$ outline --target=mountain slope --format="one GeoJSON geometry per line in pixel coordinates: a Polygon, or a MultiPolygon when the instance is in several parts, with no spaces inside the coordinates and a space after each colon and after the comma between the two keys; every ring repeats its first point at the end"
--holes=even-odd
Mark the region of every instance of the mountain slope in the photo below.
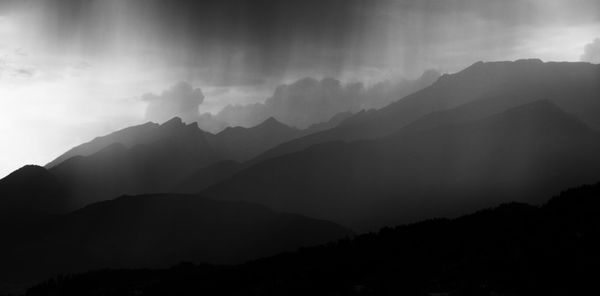
{"type": "Polygon", "coordinates": [[[562,188],[591,181],[600,174],[600,135],[572,116],[565,113],[549,101],[544,100],[513,108],[489,118],[423,130],[408,128],[381,139],[346,143],[338,142],[314,146],[306,150],[271,159],[245,169],[223,182],[207,189],[206,194],[219,199],[241,199],[262,203],[279,210],[295,212],[330,220],[361,230],[372,229],[382,226],[413,221],[433,216],[455,215],[477,208],[509,200],[536,202],[562,188]]]}
{"type": "Polygon", "coordinates": [[[136,293],[144,295],[184,295],[197,294],[256,295],[258,290],[263,295],[582,295],[593,294],[597,291],[596,276],[600,261],[597,251],[600,246],[600,183],[592,186],[584,186],[564,191],[541,207],[512,203],[481,211],[452,220],[436,219],[409,225],[385,228],[376,233],[370,233],[289,254],[284,254],[233,267],[182,264],[169,269],[157,270],[103,270],[49,280],[29,290],[27,295],[130,295],[136,293]]]}
{"type": "Polygon", "coordinates": [[[58,178],[66,187],[71,198],[76,202],[75,207],[80,207],[93,202],[109,199],[124,194],[136,194],[158,192],[165,192],[184,177],[201,167],[223,159],[221,152],[214,150],[209,143],[210,135],[198,129],[194,124],[185,125],[179,121],[180,125],[163,138],[150,144],[138,145],[128,148],[119,143],[113,144],[94,154],[87,156],[75,156],[51,168],[50,172],[58,178]]]}
{"type": "Polygon", "coordinates": [[[124,130],[77,147],[74,151],[89,151],[104,144],[108,145],[100,150],[87,156],[76,155],[53,166],[49,171],[65,185],[68,196],[75,202],[72,209],[124,194],[134,194],[168,192],[174,191],[187,179],[202,173],[197,171],[220,161],[244,161],[280,143],[301,135],[302,131],[284,125],[272,118],[253,128],[229,128],[216,135],[204,132],[194,124],[185,125],[179,118],[175,118],[157,127],[151,124],[124,130]],[[149,133],[152,137],[143,137],[149,133]],[[149,129],[156,129],[151,134],[149,129]],[[126,144],[135,143],[130,147],[126,144]],[[117,141],[108,144],[111,140],[117,141]]]}
{"type": "Polygon", "coordinates": [[[23,167],[0,180],[0,220],[6,220],[31,216],[54,214],[64,212],[69,206],[70,202],[62,185],[59,180],[43,167],[29,165],[23,167]]]}
{"type": "Polygon", "coordinates": [[[512,97],[512,107],[542,99],[550,100],[566,111],[575,115],[593,127],[600,129],[600,66],[586,63],[545,63],[538,60],[519,60],[514,62],[479,62],[455,74],[444,75],[432,85],[397,101],[382,109],[360,112],[347,120],[335,128],[303,137],[283,144],[268,151],[253,160],[252,163],[258,163],[263,160],[301,150],[320,143],[341,140],[345,141],[378,138],[396,131],[423,116],[436,111],[441,111],[479,100],[512,97]]]}
{"type": "MultiPolygon", "coordinates": [[[[283,124],[271,117],[255,127],[246,128],[242,127],[229,127],[215,135],[205,132],[197,133],[206,138],[211,149],[220,151],[224,159],[236,161],[245,161],[277,145],[297,137],[306,135],[334,126],[334,123],[324,123],[305,130],[299,130],[283,124]]],[[[128,149],[140,145],[150,145],[169,138],[185,129],[193,126],[197,128],[197,124],[186,125],[180,118],[176,117],[162,124],[158,124],[151,122],[126,128],[101,137],[97,137],[89,142],[76,146],[50,162],[45,167],[50,169],[73,157],[80,156],[89,156],[99,152],[114,144],[119,144],[128,149]]],[[[339,120],[348,116],[341,114],[332,119],[336,125],[339,120]]]]}
{"type": "MultiPolygon", "coordinates": [[[[176,192],[189,193],[194,193],[199,192],[210,186],[218,183],[228,178],[243,169],[251,165],[252,162],[239,162],[228,160],[224,160],[201,168],[182,180],[180,184],[171,189],[176,192]]],[[[285,142],[280,140],[286,138],[292,139],[329,129],[337,126],[345,120],[351,117],[353,113],[345,112],[333,116],[329,121],[322,123],[313,125],[306,129],[281,133],[282,136],[276,140],[280,143],[285,142]]],[[[267,150],[263,148],[276,146],[274,141],[255,136],[242,136],[240,137],[233,137],[234,141],[226,145],[241,152],[252,147],[260,147],[263,152],[267,150]],[[241,141],[235,141],[235,139],[244,139],[241,141]]],[[[245,157],[239,159],[247,160],[251,159],[250,155],[255,156],[260,154],[254,151],[260,151],[260,149],[253,149],[251,153],[245,153],[245,157]]],[[[270,119],[271,125],[282,126],[273,119],[270,119]]],[[[289,128],[282,127],[277,128],[284,131],[289,131],[289,128]]],[[[268,134],[278,134],[274,132],[268,134]]]]}
{"type": "Polygon", "coordinates": [[[229,127],[217,134],[213,139],[212,145],[218,150],[225,155],[228,160],[239,161],[245,161],[265,151],[270,148],[299,136],[301,131],[283,124],[272,117],[262,123],[254,127],[249,128],[237,127],[229,127]]]}
{"type": "Polygon", "coordinates": [[[20,282],[42,279],[59,273],[76,272],[99,268],[134,267],[162,267],[183,261],[221,263],[239,263],[248,260],[338,239],[351,234],[349,230],[330,222],[307,218],[299,215],[276,213],[263,206],[241,202],[219,202],[198,196],[184,195],[147,195],[143,196],[125,196],[109,201],[94,204],[72,213],[51,218],[21,229],[22,235],[7,238],[0,248],[0,278],[4,281],[20,282]]]}
{"type": "Polygon", "coordinates": [[[161,125],[150,122],[140,125],[125,128],[105,136],[97,137],[91,141],[77,146],[64,153],[46,165],[45,168],[51,168],[64,161],[75,156],[88,156],[100,151],[113,144],[119,143],[126,147],[130,148],[136,145],[149,144],[157,141],[166,137],[176,129],[182,125],[181,119],[174,118],[161,125]]]}

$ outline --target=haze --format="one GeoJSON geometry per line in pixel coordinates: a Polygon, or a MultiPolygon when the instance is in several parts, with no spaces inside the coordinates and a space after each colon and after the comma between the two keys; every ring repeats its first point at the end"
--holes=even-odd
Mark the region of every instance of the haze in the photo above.
{"type": "MultiPolygon", "coordinates": [[[[28,163],[43,165],[71,147],[117,129],[162,117],[154,117],[149,105],[163,97],[167,103],[161,108],[192,122],[198,114],[218,114],[222,109],[263,102],[277,95],[276,88],[282,84],[297,85],[299,80],[310,76],[316,88],[327,78],[334,78],[334,85],[342,94],[360,81],[363,92],[375,89],[383,82],[402,86],[403,79],[416,79],[429,68],[443,73],[457,71],[479,60],[513,60],[523,58],[539,58],[546,61],[575,61],[600,62],[600,5],[597,0],[520,0],[498,1],[457,0],[447,1],[388,0],[376,1],[345,0],[175,1],[141,0],[119,1],[115,0],[25,0],[21,1],[0,1],[0,146],[0,177],[28,163]],[[187,104],[173,106],[169,102],[182,100],[187,104]]],[[[360,103],[347,109],[378,107],[376,104],[360,103]]],[[[308,124],[298,119],[296,126],[308,124]]]]}

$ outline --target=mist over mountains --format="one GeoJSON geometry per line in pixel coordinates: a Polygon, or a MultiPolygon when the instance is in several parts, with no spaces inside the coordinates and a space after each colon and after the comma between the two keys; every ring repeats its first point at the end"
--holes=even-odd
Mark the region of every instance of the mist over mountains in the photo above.
{"type": "Polygon", "coordinates": [[[202,122],[185,123],[189,118],[173,118],[161,124],[151,122],[120,130],[75,147],[44,166],[25,166],[0,181],[0,220],[8,242],[0,250],[0,261],[7,262],[0,270],[10,282],[31,284],[60,273],[106,268],[166,267],[181,261],[221,263],[240,263],[377,229],[439,217],[455,217],[503,203],[518,202],[539,205],[563,189],[600,181],[600,66],[587,63],[545,63],[539,60],[520,60],[512,62],[479,62],[455,74],[425,75],[408,87],[344,85],[334,80],[304,80],[279,88],[264,105],[240,107],[236,112],[258,114],[251,126],[228,127],[215,134],[202,129],[202,122]],[[46,262],[45,268],[35,267],[36,262],[46,262]],[[253,108],[268,108],[266,114],[253,108]]]}
{"type": "Polygon", "coordinates": [[[250,127],[255,126],[271,117],[289,126],[302,129],[327,121],[339,113],[349,112],[354,113],[364,110],[379,109],[396,100],[430,85],[438,79],[441,74],[434,70],[427,70],[419,77],[413,80],[405,79],[395,82],[388,80],[369,85],[359,82],[344,83],[339,80],[331,78],[318,79],[310,77],[306,77],[288,84],[279,85],[272,94],[263,103],[245,104],[233,104],[227,105],[215,114],[207,113],[197,114],[198,107],[202,108],[204,97],[200,88],[193,89],[188,83],[178,83],[159,95],[147,94],[141,99],[149,103],[146,112],[146,119],[158,122],[163,122],[174,116],[181,116],[185,122],[192,122],[197,121],[200,128],[206,131],[217,133],[228,127],[250,127]]]}

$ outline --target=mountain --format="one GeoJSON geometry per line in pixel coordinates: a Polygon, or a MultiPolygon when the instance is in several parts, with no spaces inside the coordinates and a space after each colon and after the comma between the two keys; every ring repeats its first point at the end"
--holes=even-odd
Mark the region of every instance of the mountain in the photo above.
{"type": "Polygon", "coordinates": [[[349,230],[330,222],[312,219],[294,214],[276,213],[263,206],[244,202],[220,202],[198,196],[159,194],[161,195],[123,196],[114,200],[97,203],[71,213],[50,218],[26,227],[19,227],[19,235],[3,236],[3,243],[0,247],[0,278],[4,282],[22,282],[37,281],[56,274],[78,272],[100,268],[118,268],[165,267],[180,261],[220,263],[237,263],[286,251],[292,251],[300,247],[320,244],[352,234],[349,230]]]}
{"type": "MultiPolygon", "coordinates": [[[[335,114],[329,121],[313,125],[306,129],[302,130],[297,130],[284,126],[273,118],[256,127],[256,129],[264,130],[265,125],[275,127],[271,130],[280,130],[281,132],[274,131],[257,133],[259,136],[233,136],[233,141],[227,142],[224,149],[236,149],[242,153],[248,149],[253,152],[245,153],[245,158],[237,158],[247,160],[251,159],[250,155],[255,156],[260,154],[255,151],[266,151],[265,147],[275,147],[275,142],[282,143],[284,138],[292,139],[328,129],[336,126],[353,115],[349,112],[335,114]],[[271,135],[282,135],[275,141],[268,139],[273,137],[271,135]],[[261,149],[252,149],[252,147],[258,147],[261,149]],[[261,135],[270,135],[266,137],[261,137],[261,135]]],[[[193,193],[201,191],[228,178],[244,168],[249,166],[252,162],[247,162],[227,160],[223,160],[199,169],[185,178],[179,185],[175,186],[172,190],[176,192],[187,193],[193,193]]],[[[228,128],[224,132],[230,130],[229,134],[236,130],[240,131],[245,129],[239,128],[228,128]]]]}
{"type": "Polygon", "coordinates": [[[329,121],[315,124],[312,125],[307,128],[305,134],[306,135],[330,129],[335,127],[342,123],[345,120],[353,116],[354,115],[353,113],[348,111],[349,112],[342,112],[337,114],[332,117],[331,117],[329,121]]]}
{"type": "MultiPolygon", "coordinates": [[[[546,99],[521,106],[481,119],[440,125],[432,124],[430,129],[409,126],[381,139],[350,142],[335,142],[317,145],[302,151],[270,159],[240,171],[232,177],[207,189],[204,194],[220,200],[246,200],[261,203],[278,210],[301,213],[310,216],[334,221],[361,231],[375,229],[382,226],[420,220],[426,217],[456,215],[475,209],[507,201],[539,202],[541,198],[564,188],[596,179],[600,172],[600,134],[546,99]]],[[[447,111],[446,118],[460,118],[472,106],[466,105],[447,111]]],[[[428,126],[426,122],[444,117],[438,114],[414,125],[428,126]]]]}
{"type": "MultiPolygon", "coordinates": [[[[282,136],[275,141],[267,139],[270,137],[245,136],[233,137],[233,139],[244,139],[241,141],[234,141],[226,146],[232,147],[241,151],[245,151],[246,147],[260,147],[260,149],[252,149],[253,153],[246,153],[245,161],[237,161],[225,160],[200,168],[189,176],[182,180],[180,184],[171,189],[176,192],[187,193],[192,193],[199,192],[230,177],[244,168],[248,167],[253,163],[251,155],[256,156],[260,155],[257,151],[265,152],[267,147],[271,148],[276,147],[275,143],[284,143],[283,139],[287,138],[291,140],[335,127],[354,115],[350,112],[343,112],[335,115],[327,122],[312,125],[306,129],[300,130],[289,130],[292,128],[284,127],[273,118],[256,127],[257,129],[265,125],[274,126],[274,130],[286,131],[282,132],[257,133],[260,135],[275,135],[279,134],[282,136]]],[[[231,130],[244,130],[241,128],[229,128],[224,131],[231,130]]]]}
{"type": "Polygon", "coordinates": [[[170,133],[164,135],[162,139],[148,144],[140,144],[129,148],[120,143],[114,143],[89,156],[75,156],[51,168],[50,172],[59,179],[66,189],[71,199],[76,202],[73,209],[98,201],[109,199],[124,194],[137,194],[159,192],[166,192],[183,178],[199,168],[223,159],[222,153],[212,147],[210,143],[212,135],[202,131],[194,124],[186,125],[178,121],[177,126],[173,126],[170,133]]]}
{"type": "Polygon", "coordinates": [[[277,145],[290,140],[299,136],[301,131],[286,125],[278,121],[275,118],[271,117],[258,125],[250,128],[236,127],[229,127],[218,133],[213,139],[212,145],[217,150],[224,154],[228,160],[238,161],[245,161],[277,145]]]}
{"type": "Polygon", "coordinates": [[[27,296],[48,295],[182,295],[203,294],[226,295],[513,295],[580,295],[595,294],[597,287],[595,280],[600,261],[597,251],[600,246],[600,184],[570,189],[553,198],[540,207],[516,203],[504,204],[455,219],[433,219],[414,224],[383,228],[377,232],[259,260],[236,266],[224,266],[181,264],[168,269],[152,270],[101,270],[51,279],[28,290],[27,296]]]}
{"type": "Polygon", "coordinates": [[[422,117],[433,112],[447,110],[473,101],[505,97],[512,97],[512,107],[542,99],[550,100],[566,111],[575,115],[594,128],[600,128],[600,65],[585,63],[561,63],[551,62],[545,63],[539,60],[519,60],[514,62],[479,62],[455,74],[445,74],[430,86],[407,96],[381,109],[360,112],[349,118],[337,127],[290,141],[269,150],[252,161],[252,163],[258,163],[263,160],[302,150],[317,144],[340,140],[347,141],[365,139],[376,139],[394,132],[422,117]]]}
{"type": "Polygon", "coordinates": [[[172,189],[176,192],[183,193],[196,193],[227,179],[246,167],[247,166],[243,163],[232,161],[221,161],[216,163],[199,169],[186,178],[178,185],[172,189]]]}
{"type": "Polygon", "coordinates": [[[140,125],[129,127],[115,132],[105,136],[97,137],[91,141],[72,148],[49,163],[44,167],[51,168],[64,161],[75,156],[88,156],[98,152],[111,145],[116,143],[120,143],[125,147],[130,148],[136,145],[146,144],[150,144],[164,138],[169,136],[174,130],[182,126],[183,124],[180,118],[176,117],[168,121],[161,125],[150,122],[140,125]]]}
{"type": "MultiPolygon", "coordinates": [[[[0,221],[5,222],[10,219],[33,217],[40,215],[47,215],[59,213],[68,208],[70,203],[62,185],[58,179],[43,167],[29,165],[21,168],[0,180],[0,221]]],[[[1,225],[0,229],[5,229],[1,225]]]]}
{"type": "MultiPolygon", "coordinates": [[[[76,159],[56,170],[58,175],[64,179],[75,199],[82,199],[80,205],[121,195],[171,191],[196,192],[227,178],[242,168],[246,168],[271,158],[308,148],[316,144],[340,140],[375,139],[385,136],[411,124],[421,117],[467,104],[475,104],[480,101],[500,101],[497,105],[487,103],[486,115],[540,99],[547,99],[593,126],[600,126],[596,116],[600,111],[600,90],[597,82],[600,77],[599,66],[583,63],[544,63],[538,60],[522,60],[514,62],[477,63],[459,73],[443,76],[432,85],[379,110],[364,111],[354,115],[342,114],[331,119],[329,123],[314,126],[306,130],[298,130],[284,125],[272,118],[253,128],[229,128],[215,135],[199,130],[196,125],[186,125],[176,118],[162,125],[148,124],[130,128],[94,140],[73,149],[48,165],[52,169],[72,158],[76,159]],[[124,149],[112,158],[119,161],[103,160],[101,156],[91,157],[95,154],[107,156],[105,149],[121,144],[124,149]],[[238,162],[243,164],[233,169],[230,161],[238,162]],[[173,136],[180,140],[173,141],[173,136]]],[[[484,117],[473,112],[464,115],[469,118],[484,117]]]]}
{"type": "MultiPolygon", "coordinates": [[[[271,117],[258,125],[250,128],[238,127],[229,127],[215,135],[205,132],[199,133],[206,137],[212,149],[220,151],[225,159],[237,161],[245,161],[277,145],[299,136],[303,136],[335,126],[342,120],[348,117],[352,113],[340,113],[327,122],[315,125],[305,130],[299,130],[288,126],[271,117]]],[[[172,137],[173,133],[178,133],[187,126],[198,127],[194,124],[186,125],[179,117],[175,117],[161,125],[151,122],[140,125],[125,128],[105,136],[97,137],[91,141],[74,147],[50,162],[44,167],[51,168],[73,157],[80,156],[89,156],[99,152],[112,145],[119,144],[128,149],[138,145],[150,145],[162,140],[172,137]]]]}
{"type": "Polygon", "coordinates": [[[124,194],[138,194],[176,191],[185,180],[200,174],[204,167],[223,161],[228,162],[245,161],[274,146],[307,133],[290,127],[271,118],[259,125],[251,128],[228,128],[215,135],[200,130],[196,124],[185,124],[177,117],[161,125],[151,123],[122,130],[81,145],[72,149],[48,165],[50,173],[59,180],[70,200],[74,201],[70,210],[95,202],[108,199],[124,194]]]}

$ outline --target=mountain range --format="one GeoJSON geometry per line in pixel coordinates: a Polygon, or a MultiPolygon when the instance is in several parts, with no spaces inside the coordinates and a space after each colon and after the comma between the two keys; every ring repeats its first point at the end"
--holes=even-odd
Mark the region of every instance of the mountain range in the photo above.
{"type": "MultiPolygon", "coordinates": [[[[350,142],[336,142],[317,145],[307,149],[267,160],[239,172],[232,177],[207,189],[204,193],[216,199],[246,200],[265,204],[275,209],[300,213],[337,222],[359,230],[374,230],[380,227],[420,220],[427,217],[463,214],[467,211],[508,201],[539,202],[543,197],[571,186],[596,180],[600,174],[600,134],[573,116],[566,113],[549,101],[543,100],[513,108],[480,120],[443,125],[427,129],[407,127],[381,139],[350,142]]],[[[428,122],[432,118],[423,118],[424,122],[415,122],[414,126],[436,126],[428,122]]],[[[463,108],[459,107],[446,116],[463,113],[463,108]]]]}
{"type": "Polygon", "coordinates": [[[600,66],[586,63],[545,63],[538,60],[521,60],[513,62],[479,62],[455,74],[445,74],[430,86],[398,100],[381,109],[338,114],[329,121],[302,130],[286,126],[272,117],[252,128],[230,127],[216,134],[203,131],[195,123],[187,124],[177,117],[162,124],[148,123],[121,130],[75,147],[44,166],[25,166],[0,181],[0,227],[9,242],[0,248],[0,260],[6,263],[0,274],[15,281],[24,281],[51,276],[53,272],[76,272],[105,267],[163,267],[180,261],[236,263],[331,240],[357,232],[373,231],[382,227],[419,221],[433,217],[454,217],[505,202],[541,203],[548,197],[566,188],[598,181],[600,173],[600,66]]]}
{"type": "Polygon", "coordinates": [[[563,63],[551,62],[545,63],[539,60],[519,60],[514,62],[478,62],[456,74],[445,74],[430,86],[418,91],[392,103],[385,108],[360,112],[337,127],[284,143],[258,157],[257,161],[305,149],[316,144],[339,140],[347,141],[378,138],[394,132],[420,118],[433,112],[446,110],[474,101],[499,98],[512,100],[511,107],[543,99],[550,100],[569,113],[573,114],[595,128],[600,128],[600,102],[598,98],[600,94],[600,66],[587,63],[563,63]]]}
{"type": "Polygon", "coordinates": [[[322,243],[352,235],[352,231],[330,222],[308,218],[300,215],[275,212],[261,205],[244,202],[222,202],[191,195],[159,194],[136,196],[122,196],[113,200],[96,203],[67,214],[47,216],[39,222],[2,225],[3,243],[0,247],[0,285],[6,282],[16,283],[27,286],[59,273],[72,273],[101,268],[166,267],[176,262],[186,261],[220,263],[241,263],[249,260],[322,243]]]}

